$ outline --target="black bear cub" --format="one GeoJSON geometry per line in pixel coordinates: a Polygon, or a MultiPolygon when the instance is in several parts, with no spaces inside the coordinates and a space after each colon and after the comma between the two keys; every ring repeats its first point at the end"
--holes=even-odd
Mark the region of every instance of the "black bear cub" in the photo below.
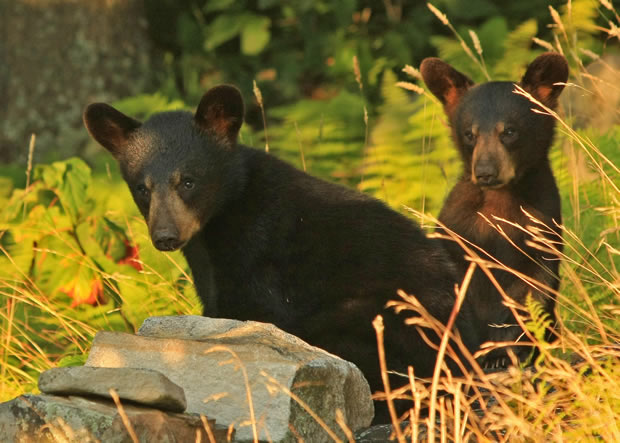
{"type": "MultiPolygon", "coordinates": [[[[420,69],[425,82],[433,94],[442,102],[451,126],[453,139],[462,157],[464,169],[462,176],[449,194],[438,218],[447,227],[500,262],[554,290],[559,287],[558,258],[528,245],[532,237],[510,223],[515,223],[523,227],[533,224],[524,210],[553,230],[561,221],[560,198],[548,156],[554,133],[554,118],[534,111],[537,107],[527,98],[514,92],[516,86],[511,82],[492,82],[476,85],[467,77],[439,59],[429,58],[423,61],[420,69]],[[486,222],[485,218],[500,225],[508,240],[486,222]]],[[[491,280],[478,268],[474,273],[468,296],[479,319],[480,335],[483,341],[516,342],[523,338],[523,332],[491,280]]],[[[547,107],[554,109],[568,76],[568,67],[564,57],[555,53],[544,53],[531,63],[519,84],[528,93],[547,107]]],[[[508,296],[521,304],[525,303],[527,294],[531,292],[554,321],[555,298],[544,288],[534,288],[511,272],[495,269],[492,273],[508,296]]],[[[470,263],[465,261],[463,249],[455,242],[445,241],[446,246],[454,260],[460,264],[461,279],[470,263]]],[[[509,363],[506,351],[497,349],[482,359],[485,366],[501,367],[509,363]]],[[[533,349],[523,345],[511,348],[522,362],[533,349]]],[[[561,236],[549,231],[547,237],[561,246],[561,236]]]]}
{"type": "MultiPolygon", "coordinates": [[[[244,103],[237,88],[225,85],[213,88],[204,95],[194,115],[181,111],[159,113],[142,124],[105,104],[90,104],[83,115],[90,135],[114,155],[136,203],[147,222],[153,245],[164,252],[181,249],[187,259],[206,315],[272,323],[310,343],[355,363],[367,377],[373,390],[382,390],[375,334],[371,323],[377,314],[383,314],[386,327],[385,344],[389,369],[405,372],[408,364],[414,365],[416,376],[430,376],[437,356],[416,331],[384,306],[388,300],[397,298],[398,288],[415,295],[430,313],[445,324],[454,305],[455,268],[444,249],[429,240],[416,224],[372,197],[312,177],[266,153],[236,143],[244,115],[244,103]]],[[[464,305],[455,323],[466,346],[474,352],[478,345],[471,309],[464,305]]]]}

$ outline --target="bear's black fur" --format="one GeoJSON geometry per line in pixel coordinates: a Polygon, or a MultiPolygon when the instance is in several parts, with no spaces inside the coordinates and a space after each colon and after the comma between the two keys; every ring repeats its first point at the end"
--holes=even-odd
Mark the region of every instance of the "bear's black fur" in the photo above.
{"type": "MultiPolygon", "coordinates": [[[[224,85],[212,89],[204,95],[195,114],[181,111],[158,113],[142,124],[105,104],[91,104],[84,113],[84,122],[91,135],[115,156],[135,201],[146,220],[154,246],[165,251],[181,248],[190,266],[205,315],[273,323],[284,330],[356,364],[368,378],[372,390],[382,390],[375,333],[371,323],[378,313],[384,316],[388,368],[406,373],[407,365],[414,365],[416,376],[431,376],[437,355],[411,326],[385,307],[387,300],[396,299],[398,288],[415,295],[431,314],[445,324],[454,305],[455,267],[443,249],[428,239],[419,227],[378,200],[352,190],[314,178],[263,152],[237,144],[237,135],[243,120],[243,101],[237,88],[224,85]]],[[[464,305],[455,323],[466,346],[473,352],[478,346],[470,307],[464,305]]],[[[377,415],[385,420],[385,409],[377,415]]]]}
{"type": "MultiPolygon", "coordinates": [[[[527,245],[532,237],[511,224],[515,223],[523,227],[533,224],[524,211],[541,221],[552,230],[561,222],[560,198],[548,157],[554,133],[555,118],[534,111],[538,107],[527,98],[514,92],[516,86],[511,82],[492,82],[476,85],[468,78],[438,58],[428,58],[422,62],[420,70],[429,89],[443,104],[451,126],[453,140],[463,160],[464,171],[459,181],[450,192],[438,218],[445,226],[507,266],[556,291],[558,287],[558,257],[527,245]],[[485,217],[493,223],[499,223],[510,242],[485,221],[485,217]]],[[[481,327],[479,333],[483,341],[513,342],[522,337],[523,331],[489,278],[478,268],[471,282],[469,296],[481,327]]],[[[528,68],[519,85],[541,103],[553,110],[568,77],[568,66],[563,56],[555,53],[546,53],[535,59],[528,68]]],[[[555,297],[548,291],[535,289],[509,271],[494,270],[493,274],[508,296],[523,305],[530,290],[543,305],[547,313],[554,319],[555,297]]],[[[464,258],[464,251],[456,242],[448,241],[444,243],[455,261],[460,264],[460,279],[469,265],[464,258]]],[[[483,361],[485,366],[503,366],[508,363],[504,349],[489,354],[483,361]]],[[[532,350],[526,346],[513,347],[520,360],[526,358],[532,350]]],[[[561,237],[554,233],[547,233],[548,238],[562,246],[561,237]]]]}

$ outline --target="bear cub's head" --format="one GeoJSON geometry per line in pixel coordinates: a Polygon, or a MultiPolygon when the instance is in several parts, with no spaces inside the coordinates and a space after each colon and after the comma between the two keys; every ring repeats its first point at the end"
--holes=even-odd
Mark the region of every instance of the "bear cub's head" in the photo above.
{"type": "Polygon", "coordinates": [[[225,201],[238,190],[241,172],[236,148],[238,132],[243,122],[244,104],[239,90],[233,86],[221,85],[210,90],[203,96],[194,115],[185,111],[162,112],[154,115],[142,123],[103,103],[95,103],[88,106],[82,116],[89,134],[116,158],[136,204],[147,222],[152,241],[156,248],[165,251],[172,251],[182,247],[214,216],[225,201]]]}
{"type": "MultiPolygon", "coordinates": [[[[428,88],[442,103],[452,129],[452,136],[463,159],[466,177],[481,188],[499,188],[516,183],[532,168],[538,167],[541,162],[547,162],[554,131],[554,117],[537,112],[532,109],[542,110],[525,96],[515,93],[515,85],[511,82],[490,82],[476,85],[466,76],[438,58],[426,58],[419,69],[428,88]]],[[[536,58],[529,66],[519,84],[531,96],[550,109],[556,109],[558,98],[568,78],[568,66],[564,57],[556,53],[545,53],[536,58]]]]}

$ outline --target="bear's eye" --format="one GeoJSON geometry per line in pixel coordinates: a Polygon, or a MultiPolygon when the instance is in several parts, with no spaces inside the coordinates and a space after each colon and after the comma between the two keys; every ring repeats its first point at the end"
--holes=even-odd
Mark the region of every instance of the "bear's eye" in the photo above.
{"type": "Polygon", "coordinates": [[[191,179],[186,179],[183,181],[183,185],[184,189],[189,190],[193,189],[195,185],[194,181],[191,179]]]}
{"type": "Polygon", "coordinates": [[[464,135],[465,141],[468,143],[473,143],[475,139],[475,136],[471,130],[466,130],[463,135],[464,135]]]}
{"type": "Polygon", "coordinates": [[[136,189],[139,194],[145,197],[146,197],[149,195],[149,191],[145,185],[144,184],[141,184],[137,185],[136,189]]]}
{"type": "Polygon", "coordinates": [[[515,128],[509,127],[505,129],[504,130],[501,134],[502,139],[507,142],[514,141],[517,137],[517,131],[515,128]]]}

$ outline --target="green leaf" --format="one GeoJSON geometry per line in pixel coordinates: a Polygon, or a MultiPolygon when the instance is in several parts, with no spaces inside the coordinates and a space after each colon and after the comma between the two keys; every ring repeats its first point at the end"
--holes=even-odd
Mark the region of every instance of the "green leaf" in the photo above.
{"type": "Polygon", "coordinates": [[[206,13],[225,10],[234,4],[235,0],[209,0],[203,10],[206,13]]]}
{"type": "Polygon", "coordinates": [[[13,190],[14,187],[13,180],[9,177],[0,176],[0,198],[8,198],[11,194],[13,190]]]}
{"type": "Polygon", "coordinates": [[[233,15],[221,14],[210,25],[206,33],[208,36],[204,43],[205,50],[210,51],[238,35],[241,29],[243,19],[244,15],[233,15]]]}
{"type": "Polygon", "coordinates": [[[91,175],[90,168],[81,160],[77,158],[66,160],[66,171],[63,177],[63,181],[60,187],[60,197],[64,206],[69,213],[74,222],[77,223],[80,214],[86,205],[87,201],[87,190],[90,183],[91,175]]]}
{"type": "Polygon", "coordinates": [[[61,358],[57,363],[57,367],[64,367],[83,366],[86,362],[88,355],[86,354],[74,354],[72,355],[68,355],[61,358]]]}
{"type": "MultiPolygon", "coordinates": [[[[14,276],[21,276],[28,275],[34,254],[33,247],[33,241],[32,234],[25,230],[16,229],[3,231],[0,239],[0,268],[0,278],[8,278],[14,276]]],[[[3,228],[0,225],[0,230],[3,228]]]]}
{"type": "Polygon", "coordinates": [[[246,21],[241,30],[241,50],[244,55],[255,55],[261,52],[267,45],[270,39],[270,32],[269,28],[272,21],[268,17],[258,16],[251,15],[253,16],[247,16],[246,21]]]}
{"type": "Polygon", "coordinates": [[[203,42],[203,34],[204,26],[201,26],[189,12],[183,12],[177,17],[176,34],[176,39],[180,46],[184,48],[188,51],[193,51],[200,50],[203,42]]]}
{"type": "Polygon", "coordinates": [[[101,245],[93,235],[93,232],[97,227],[92,227],[90,223],[85,222],[78,225],[75,230],[75,234],[86,256],[95,262],[107,272],[112,273],[116,271],[116,267],[114,262],[110,258],[106,257],[101,245]]]}
{"type": "Polygon", "coordinates": [[[78,158],[72,158],[62,162],[56,162],[49,165],[38,166],[35,170],[35,178],[39,178],[43,180],[44,184],[56,194],[64,210],[71,218],[73,224],[77,224],[80,216],[90,205],[87,198],[87,191],[91,178],[91,173],[90,169],[85,162],[78,158]]]}
{"type": "MultiPolygon", "coordinates": [[[[281,3],[280,0],[258,0],[257,5],[257,6],[259,10],[263,10],[275,7],[279,5],[281,3]]],[[[281,6],[283,10],[286,6],[285,5],[281,5],[281,6]]]]}
{"type": "Polygon", "coordinates": [[[114,106],[120,111],[132,116],[138,116],[142,118],[146,118],[155,113],[160,112],[182,109],[186,105],[180,100],[170,100],[158,92],[151,94],[141,94],[133,96],[114,102],[114,106]]]}

